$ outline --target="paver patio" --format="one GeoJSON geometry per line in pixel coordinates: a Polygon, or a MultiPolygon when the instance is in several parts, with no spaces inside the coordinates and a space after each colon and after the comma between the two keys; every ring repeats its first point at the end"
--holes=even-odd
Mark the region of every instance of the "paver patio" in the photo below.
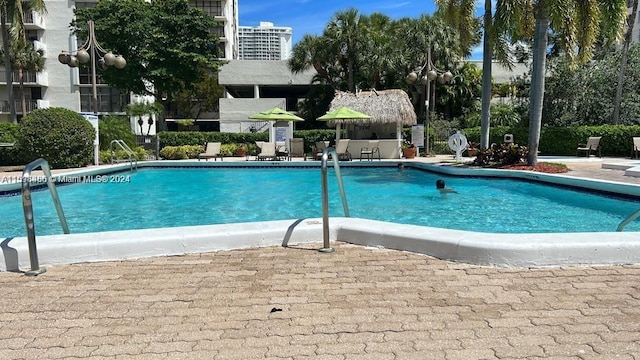
{"type": "MultiPolygon", "coordinates": [[[[336,253],[325,254],[315,251],[321,244],[290,248],[272,247],[122,261],[49,266],[46,273],[36,277],[0,271],[0,359],[447,359],[640,359],[640,265],[527,269],[491,268],[454,263],[405,252],[335,243],[336,253]]],[[[582,176],[579,169],[572,176],[606,177],[620,176],[621,171],[599,171],[591,165],[582,176]]]]}

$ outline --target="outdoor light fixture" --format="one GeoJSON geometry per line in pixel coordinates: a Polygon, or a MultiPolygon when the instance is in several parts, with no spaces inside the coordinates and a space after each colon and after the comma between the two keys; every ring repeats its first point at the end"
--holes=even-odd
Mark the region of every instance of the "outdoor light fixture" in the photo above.
{"type": "Polygon", "coordinates": [[[88,39],[75,53],[75,55],[68,51],[62,51],[58,56],[59,62],[73,68],[77,67],[81,64],[91,61],[91,72],[92,98],[91,111],[97,114],[99,109],[97,98],[97,90],[96,67],[104,70],[110,66],[113,66],[118,69],[123,69],[126,65],[126,61],[124,57],[120,55],[116,55],[109,51],[104,50],[99,44],[96,39],[94,29],[94,21],[88,20],[88,39]]]}
{"type": "Polygon", "coordinates": [[[420,79],[420,84],[425,86],[425,104],[426,112],[424,125],[425,129],[425,153],[429,155],[429,105],[431,88],[430,83],[435,80],[442,84],[449,82],[453,78],[453,74],[449,71],[443,71],[434,66],[431,60],[431,50],[430,45],[428,45],[427,54],[427,58],[424,64],[419,68],[406,76],[406,80],[407,84],[411,85],[415,84],[420,79]]]}

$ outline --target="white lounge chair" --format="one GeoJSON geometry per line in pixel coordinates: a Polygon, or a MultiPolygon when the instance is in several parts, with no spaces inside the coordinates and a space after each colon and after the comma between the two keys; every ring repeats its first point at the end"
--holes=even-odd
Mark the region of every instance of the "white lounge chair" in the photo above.
{"type": "Polygon", "coordinates": [[[373,160],[377,153],[377,156],[378,160],[381,160],[380,155],[379,149],[378,144],[379,146],[379,140],[369,140],[368,145],[367,147],[362,147],[360,153],[360,161],[362,161],[363,156],[366,156],[367,160],[373,160]]]}
{"type": "Polygon", "coordinates": [[[261,147],[261,150],[257,157],[258,160],[265,160],[269,159],[274,160],[277,158],[276,153],[276,144],[273,142],[264,142],[261,147]]]}
{"type": "Polygon", "coordinates": [[[601,149],[599,144],[601,137],[589,137],[586,144],[578,144],[577,151],[577,155],[575,156],[579,156],[581,152],[585,152],[586,156],[590,158],[592,151],[594,154],[597,150],[599,157],[603,157],[601,155],[601,149]]]}
{"type": "Polygon", "coordinates": [[[223,157],[221,154],[221,143],[219,142],[208,142],[205,146],[205,152],[198,155],[198,159],[200,162],[200,159],[205,159],[207,162],[209,158],[214,158],[214,161],[217,161],[217,158],[220,158],[222,162],[223,161],[223,157]]]}
{"type": "Polygon", "coordinates": [[[350,152],[348,151],[348,147],[350,139],[340,139],[336,145],[336,152],[338,156],[338,160],[348,160],[348,161],[352,160],[352,158],[350,152]]]}
{"type": "Polygon", "coordinates": [[[635,154],[635,158],[638,158],[638,154],[640,151],[640,137],[633,137],[633,142],[632,155],[632,159],[635,154]]]}

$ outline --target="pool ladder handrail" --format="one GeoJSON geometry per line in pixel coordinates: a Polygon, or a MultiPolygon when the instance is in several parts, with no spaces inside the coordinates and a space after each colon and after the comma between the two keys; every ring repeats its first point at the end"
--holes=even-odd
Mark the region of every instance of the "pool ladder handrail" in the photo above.
{"type": "Polygon", "coordinates": [[[46,272],[46,268],[40,268],[39,264],[36,241],[34,217],[30,186],[31,182],[31,172],[38,167],[42,169],[58,215],[64,233],[69,235],[69,229],[58,195],[55,184],[52,179],[52,176],[48,162],[45,159],[39,158],[26,165],[23,171],[22,178],[22,199],[28,243],[31,270],[24,273],[29,276],[35,276],[40,274],[46,272]]]}
{"type": "Polygon", "coordinates": [[[323,248],[319,249],[320,252],[334,252],[335,250],[330,247],[329,230],[329,214],[328,191],[328,163],[330,154],[333,162],[339,189],[341,195],[344,212],[346,217],[350,217],[349,211],[339,165],[337,151],[332,147],[328,147],[323,150],[321,161],[321,175],[322,197],[323,229],[323,248]]]}
{"type": "Polygon", "coordinates": [[[616,230],[617,232],[621,232],[624,228],[627,225],[631,222],[635,220],[636,218],[640,217],[640,209],[636,211],[629,216],[619,224],[616,230]]]}
{"type": "Polygon", "coordinates": [[[121,139],[115,139],[110,142],[111,159],[111,163],[114,164],[114,150],[115,152],[115,163],[121,163],[117,149],[118,147],[126,153],[128,157],[128,161],[130,165],[130,171],[132,172],[137,169],[137,160],[138,162],[137,156],[133,150],[121,139]]]}

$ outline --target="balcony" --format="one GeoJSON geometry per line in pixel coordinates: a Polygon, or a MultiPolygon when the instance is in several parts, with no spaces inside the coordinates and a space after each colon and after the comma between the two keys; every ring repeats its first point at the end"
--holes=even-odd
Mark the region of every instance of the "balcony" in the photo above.
{"type": "MultiPolygon", "coordinates": [[[[48,86],[48,76],[46,72],[41,72],[37,73],[32,71],[23,71],[23,81],[24,85],[31,86],[48,86]]],[[[4,67],[0,67],[0,84],[7,84],[7,79],[6,72],[4,67]]],[[[12,71],[12,81],[14,85],[18,85],[20,81],[18,71],[12,71]]]]}
{"type": "Polygon", "coordinates": [[[32,11],[24,11],[23,16],[23,21],[25,29],[30,30],[45,30],[45,25],[44,18],[36,12],[32,11]]]}
{"type": "MultiPolygon", "coordinates": [[[[0,113],[5,114],[11,113],[10,112],[9,100],[0,100],[0,113]]],[[[27,113],[32,111],[38,108],[38,100],[26,100],[26,107],[27,113]]],[[[22,100],[15,100],[16,114],[22,114],[22,100]]]]}

